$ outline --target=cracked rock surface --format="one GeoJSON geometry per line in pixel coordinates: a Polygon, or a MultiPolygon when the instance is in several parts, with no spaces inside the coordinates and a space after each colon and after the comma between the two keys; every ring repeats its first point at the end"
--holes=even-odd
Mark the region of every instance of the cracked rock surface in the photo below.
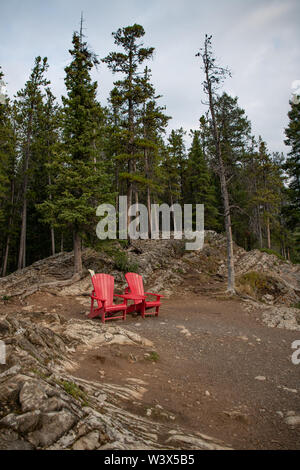
{"type": "Polygon", "coordinates": [[[112,449],[212,449],[227,448],[223,443],[200,433],[188,434],[180,427],[172,424],[156,423],[144,417],[137,416],[121,408],[119,398],[136,399],[143,393],[143,384],[132,381],[125,387],[80,379],[71,375],[72,370],[76,370],[76,362],[71,352],[86,351],[96,346],[111,344],[133,344],[139,347],[152,346],[151,342],[134,332],[129,331],[119,326],[103,326],[87,320],[77,320],[67,321],[56,314],[44,314],[22,311],[0,317],[2,326],[0,338],[7,344],[7,358],[6,365],[0,365],[0,449],[18,450],[49,449],[75,449],[79,450],[112,449]]]}

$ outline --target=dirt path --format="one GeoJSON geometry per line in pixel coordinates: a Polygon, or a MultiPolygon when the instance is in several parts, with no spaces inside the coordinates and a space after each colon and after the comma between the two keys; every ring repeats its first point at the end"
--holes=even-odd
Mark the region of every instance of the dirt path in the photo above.
{"type": "MultiPolygon", "coordinates": [[[[162,421],[171,420],[184,426],[188,429],[201,432],[222,440],[236,449],[300,449],[300,427],[291,427],[284,421],[288,415],[300,415],[300,367],[291,363],[291,343],[295,340],[300,340],[300,333],[281,329],[270,328],[261,323],[259,312],[249,313],[242,302],[216,299],[194,295],[165,299],[159,317],[135,318],[128,316],[126,323],[119,321],[113,322],[140,334],[154,343],[153,349],[157,354],[132,346],[115,345],[90,352],[85,356],[76,358],[80,363],[75,375],[82,378],[115,384],[138,383],[144,387],[144,393],[133,402],[124,401],[123,407],[138,414],[162,421]]],[[[43,299],[33,296],[28,300],[30,304],[35,303],[49,311],[53,308],[67,318],[83,318],[87,309],[73,299],[45,295],[43,299]]]]}
{"type": "Polygon", "coordinates": [[[84,359],[78,372],[83,377],[99,381],[99,369],[104,380],[113,383],[125,383],[128,378],[143,380],[146,390],[142,400],[132,403],[124,402],[124,406],[137,413],[163,420],[172,419],[190,429],[210,434],[239,449],[247,448],[260,449],[300,449],[300,428],[291,429],[285,422],[286,416],[292,412],[300,413],[300,367],[291,363],[291,343],[300,337],[299,332],[269,328],[261,323],[259,313],[248,313],[243,303],[236,301],[222,301],[204,297],[190,296],[165,299],[159,318],[149,317],[143,320],[139,317],[135,319],[129,317],[125,326],[153,341],[158,358],[154,354],[153,360],[145,361],[143,354],[131,347],[116,346],[105,353],[97,350],[84,359]]]}

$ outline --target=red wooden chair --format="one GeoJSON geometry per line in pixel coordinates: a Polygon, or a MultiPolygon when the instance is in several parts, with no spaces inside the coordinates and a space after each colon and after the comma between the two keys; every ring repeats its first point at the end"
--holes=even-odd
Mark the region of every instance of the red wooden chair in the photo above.
{"type": "Polygon", "coordinates": [[[145,296],[152,296],[156,297],[156,300],[134,300],[134,304],[130,305],[127,309],[127,314],[135,311],[141,313],[143,319],[147,315],[155,313],[155,316],[158,316],[160,306],[161,306],[160,298],[165,296],[148,292],[144,292],[143,279],[141,275],[134,273],[126,273],[125,275],[128,285],[125,290],[125,294],[129,294],[145,296]],[[146,310],[150,309],[155,307],[155,312],[146,312],[146,310]]]}
{"type": "Polygon", "coordinates": [[[114,294],[114,280],[113,276],[106,274],[96,274],[92,277],[92,281],[94,289],[91,295],[91,308],[89,313],[88,318],[94,318],[101,315],[102,324],[107,320],[114,319],[118,319],[122,318],[124,321],[126,318],[127,302],[126,296],[114,294]],[[113,296],[123,298],[123,302],[118,304],[113,304],[113,296]],[[122,312],[121,316],[113,315],[112,314],[118,312],[122,312]],[[93,306],[96,299],[98,307],[93,306]]]}

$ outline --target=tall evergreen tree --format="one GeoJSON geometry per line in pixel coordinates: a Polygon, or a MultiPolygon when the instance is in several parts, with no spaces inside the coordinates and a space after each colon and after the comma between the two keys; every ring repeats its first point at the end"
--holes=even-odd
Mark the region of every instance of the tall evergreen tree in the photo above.
{"type": "Polygon", "coordinates": [[[43,105],[43,88],[47,86],[48,82],[44,75],[48,67],[47,58],[42,59],[40,56],[35,59],[35,63],[31,75],[24,88],[17,93],[17,99],[15,104],[16,112],[16,119],[18,126],[19,141],[22,164],[23,181],[22,186],[22,221],[20,239],[18,265],[18,269],[26,267],[26,243],[27,221],[28,197],[28,190],[32,167],[35,163],[34,159],[35,143],[35,138],[37,134],[39,126],[39,121],[43,105]]]}
{"type": "Polygon", "coordinates": [[[168,151],[171,159],[174,163],[177,171],[176,180],[177,178],[179,189],[179,196],[175,202],[184,203],[184,198],[186,179],[187,161],[186,150],[184,140],[185,132],[182,127],[176,130],[172,130],[168,138],[168,151]]]}
{"type": "Polygon", "coordinates": [[[123,151],[118,157],[119,161],[123,161],[127,167],[119,176],[127,181],[127,185],[128,207],[132,204],[134,192],[135,196],[135,202],[138,202],[138,186],[139,178],[136,178],[137,164],[138,157],[141,157],[136,146],[136,140],[138,132],[137,125],[137,110],[144,99],[143,92],[138,79],[138,74],[139,66],[146,60],[152,57],[154,49],[153,47],[144,48],[142,43],[137,42],[146,34],[142,25],[134,24],[135,25],[117,29],[117,32],[112,33],[115,40],[115,44],[122,47],[125,52],[112,52],[106,57],[102,59],[114,73],[120,73],[124,74],[124,79],[115,82],[114,92],[111,96],[111,101],[114,105],[118,106],[123,116],[123,140],[125,144],[123,151]]]}
{"type": "Polygon", "coordinates": [[[288,224],[293,233],[295,247],[294,252],[295,259],[300,260],[300,181],[300,96],[295,96],[294,98],[290,103],[291,108],[288,113],[289,121],[288,126],[285,130],[286,137],[285,144],[291,147],[285,165],[285,169],[289,177],[289,187],[288,192],[290,204],[285,208],[285,213],[288,224]]]}
{"type": "Polygon", "coordinates": [[[72,61],[65,69],[66,75],[65,80],[67,95],[62,97],[63,104],[62,115],[62,144],[49,167],[55,176],[49,188],[49,196],[46,202],[40,205],[40,208],[51,225],[71,229],[73,233],[74,263],[74,274],[82,274],[82,259],[81,242],[86,230],[93,230],[95,225],[95,206],[110,199],[110,181],[106,171],[105,162],[98,157],[95,142],[99,128],[97,124],[97,117],[102,111],[100,106],[96,99],[97,83],[92,81],[90,74],[92,68],[99,63],[94,53],[90,51],[81,33],[74,32],[72,42],[73,48],[69,51],[72,57],[72,61]]]}
{"type": "Polygon", "coordinates": [[[143,152],[143,158],[140,166],[143,176],[140,181],[146,189],[146,202],[148,213],[148,227],[151,228],[151,199],[162,192],[160,183],[161,177],[160,165],[161,161],[161,149],[163,145],[162,137],[165,133],[165,129],[170,118],[164,113],[165,107],[160,106],[157,102],[162,96],[156,95],[154,87],[150,81],[151,75],[151,71],[147,66],[144,71],[144,75],[139,80],[143,96],[142,105],[139,114],[138,124],[140,129],[139,134],[140,138],[136,140],[136,144],[143,152]]]}
{"type": "Polygon", "coordinates": [[[193,137],[191,147],[188,155],[186,181],[186,193],[184,197],[184,202],[194,204],[204,204],[204,217],[205,229],[211,229],[215,230],[219,228],[216,189],[214,185],[213,178],[203,154],[203,149],[200,138],[200,131],[191,131],[192,137],[193,137]]]}
{"type": "MultiPolygon", "coordinates": [[[[0,247],[2,255],[2,262],[0,265],[1,275],[5,276],[7,271],[9,256],[9,251],[14,234],[15,228],[13,223],[16,210],[16,182],[17,164],[16,141],[16,134],[12,118],[13,110],[13,105],[4,93],[0,97],[0,230],[1,234],[0,241],[0,247]]],[[[4,82],[3,78],[4,76],[0,67],[0,84],[4,82]]]]}

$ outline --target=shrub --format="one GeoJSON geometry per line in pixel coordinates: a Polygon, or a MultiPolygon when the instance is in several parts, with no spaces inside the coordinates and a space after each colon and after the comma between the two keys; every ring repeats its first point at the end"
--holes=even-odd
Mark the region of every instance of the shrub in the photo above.
{"type": "Polygon", "coordinates": [[[155,351],[151,351],[151,352],[146,354],[145,356],[145,360],[147,360],[153,362],[157,362],[159,359],[159,354],[155,351]]]}
{"type": "Polygon", "coordinates": [[[69,395],[73,396],[76,400],[81,401],[84,406],[88,406],[88,403],[86,395],[74,382],[63,381],[59,381],[59,383],[69,395]]]}
{"type": "Polygon", "coordinates": [[[114,267],[118,270],[122,272],[138,272],[138,266],[136,263],[132,263],[129,259],[126,253],[121,251],[116,251],[114,255],[114,267]]]}
{"type": "Polygon", "coordinates": [[[239,290],[259,299],[265,295],[270,294],[274,296],[278,295],[280,292],[280,287],[277,280],[271,276],[265,273],[255,272],[257,271],[252,271],[242,275],[238,277],[237,282],[237,286],[239,290]]]}

